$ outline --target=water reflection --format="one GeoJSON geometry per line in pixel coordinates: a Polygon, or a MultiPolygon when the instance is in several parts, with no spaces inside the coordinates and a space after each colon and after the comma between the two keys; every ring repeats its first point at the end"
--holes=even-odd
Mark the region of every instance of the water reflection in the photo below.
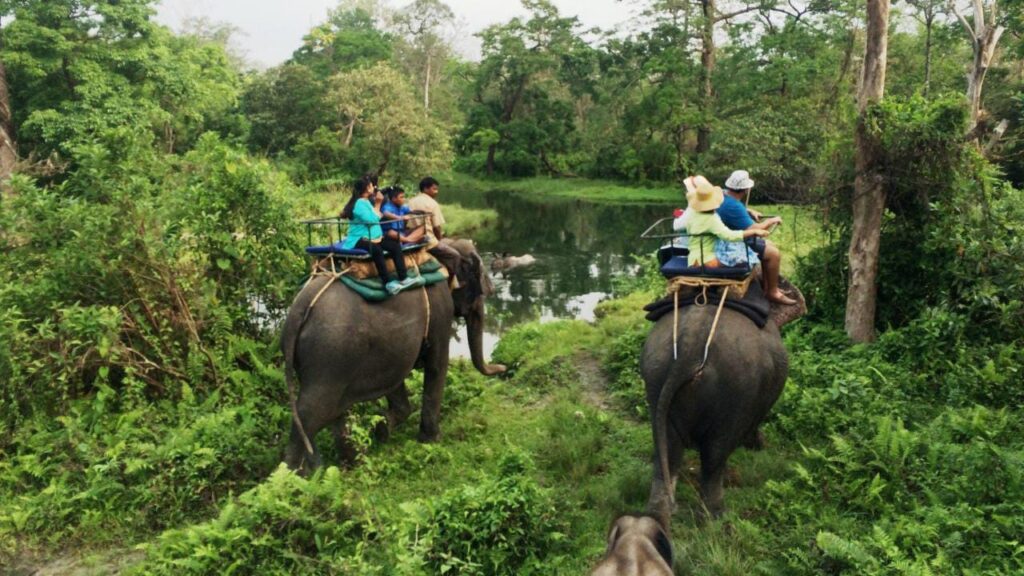
{"type": "MultiPolygon", "coordinates": [[[[498,212],[496,225],[473,235],[488,267],[496,255],[506,253],[518,256],[529,254],[537,258],[534,264],[493,275],[496,293],[488,302],[488,317],[484,342],[485,350],[489,355],[503,331],[516,324],[528,321],[572,318],[591,321],[596,304],[611,294],[615,277],[638,272],[634,256],[650,252],[655,247],[636,238],[651,222],[670,213],[670,208],[662,203],[649,205],[597,203],[568,199],[537,199],[500,190],[471,194],[445,188],[443,201],[471,207],[490,207],[498,212]]],[[[468,345],[463,327],[459,340],[452,343],[452,356],[468,357],[468,345]]]]}

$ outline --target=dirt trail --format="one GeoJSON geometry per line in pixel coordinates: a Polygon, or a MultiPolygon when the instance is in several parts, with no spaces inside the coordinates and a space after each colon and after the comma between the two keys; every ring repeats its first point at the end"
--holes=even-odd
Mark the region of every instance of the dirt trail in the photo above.
{"type": "Polygon", "coordinates": [[[41,558],[29,554],[16,559],[11,567],[0,567],[0,576],[85,576],[116,575],[142,560],[144,554],[137,550],[112,550],[85,554],[72,552],[49,558],[41,558]]]}
{"type": "Polygon", "coordinates": [[[610,406],[608,394],[608,381],[599,361],[594,355],[588,352],[581,352],[574,357],[574,363],[577,368],[584,391],[583,400],[589,404],[602,410],[608,410],[610,406]]]}

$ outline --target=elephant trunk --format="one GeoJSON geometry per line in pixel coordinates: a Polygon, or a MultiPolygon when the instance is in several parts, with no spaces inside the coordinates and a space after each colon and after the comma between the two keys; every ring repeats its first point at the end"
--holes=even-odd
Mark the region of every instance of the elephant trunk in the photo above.
{"type": "Polygon", "coordinates": [[[506,366],[498,364],[487,364],[484,356],[483,347],[484,315],[484,306],[482,298],[472,308],[470,312],[466,315],[467,329],[471,359],[474,366],[480,373],[486,376],[493,376],[506,372],[506,366]]]}

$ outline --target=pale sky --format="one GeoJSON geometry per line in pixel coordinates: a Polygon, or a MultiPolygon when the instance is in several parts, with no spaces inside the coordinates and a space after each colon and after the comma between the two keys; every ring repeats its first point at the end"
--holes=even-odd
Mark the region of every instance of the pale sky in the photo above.
{"type": "MultiPolygon", "coordinates": [[[[273,66],[285,61],[301,43],[301,38],[315,25],[324,21],[329,9],[337,5],[337,0],[162,0],[158,8],[157,20],[177,31],[182,21],[194,17],[204,17],[215,22],[229,23],[241,31],[233,43],[243,51],[247,60],[260,67],[273,66]]],[[[478,59],[480,47],[479,39],[472,35],[491,24],[503,22],[526,13],[518,0],[445,0],[461,22],[456,48],[465,58],[478,59]]],[[[584,28],[595,27],[611,29],[630,20],[638,10],[638,3],[630,0],[553,0],[563,16],[578,16],[584,28]]],[[[397,8],[408,4],[410,0],[389,0],[387,4],[397,8]]]]}

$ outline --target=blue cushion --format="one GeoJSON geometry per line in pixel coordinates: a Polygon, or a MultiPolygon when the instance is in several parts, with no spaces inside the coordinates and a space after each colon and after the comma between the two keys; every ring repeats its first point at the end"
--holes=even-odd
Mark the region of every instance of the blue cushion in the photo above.
{"type": "Polygon", "coordinates": [[[326,255],[331,254],[340,256],[359,257],[365,257],[369,256],[369,252],[361,249],[346,249],[342,247],[343,239],[330,245],[314,246],[310,246],[306,247],[306,253],[314,255],[326,255]]]}
{"type": "Polygon", "coordinates": [[[730,267],[712,267],[688,266],[688,257],[675,256],[661,267],[661,273],[667,278],[671,278],[679,276],[690,276],[740,280],[745,278],[752,271],[745,265],[730,267]]]}

